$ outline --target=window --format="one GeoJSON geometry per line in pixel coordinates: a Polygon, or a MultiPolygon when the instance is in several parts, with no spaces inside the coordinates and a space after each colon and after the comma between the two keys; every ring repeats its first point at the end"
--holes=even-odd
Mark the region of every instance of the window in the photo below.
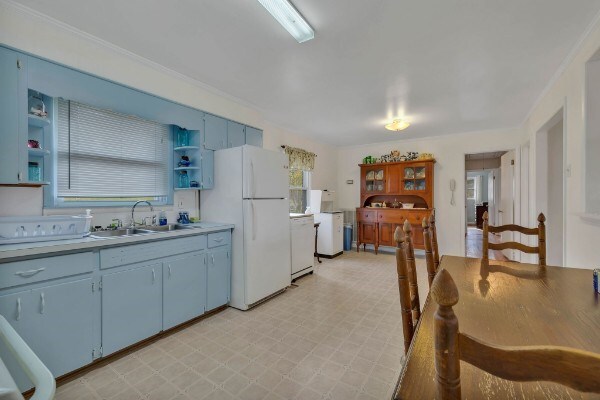
{"type": "Polygon", "coordinates": [[[171,148],[169,139],[171,131],[170,126],[128,115],[121,114],[70,101],[58,99],[57,138],[57,155],[55,197],[57,206],[74,205],[81,203],[92,205],[119,205],[136,200],[143,199],[165,204],[170,197],[171,191],[169,168],[171,148]]]}
{"type": "Polygon", "coordinates": [[[467,199],[469,199],[476,200],[477,190],[477,182],[476,178],[472,177],[467,179],[466,187],[466,191],[467,199]]]}
{"type": "Polygon", "coordinates": [[[310,188],[310,172],[305,171],[298,169],[289,169],[290,185],[290,213],[304,213],[308,205],[307,199],[310,188]]]}

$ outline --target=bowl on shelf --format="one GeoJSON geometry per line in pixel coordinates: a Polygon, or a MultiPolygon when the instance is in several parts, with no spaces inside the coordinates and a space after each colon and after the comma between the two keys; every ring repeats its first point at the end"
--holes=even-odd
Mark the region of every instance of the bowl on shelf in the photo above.
{"type": "Polygon", "coordinates": [[[403,203],[402,205],[402,209],[403,208],[411,209],[414,208],[414,203],[403,203]]]}
{"type": "Polygon", "coordinates": [[[382,203],[378,202],[372,202],[371,204],[371,208],[372,207],[378,208],[382,206],[382,203]]]}

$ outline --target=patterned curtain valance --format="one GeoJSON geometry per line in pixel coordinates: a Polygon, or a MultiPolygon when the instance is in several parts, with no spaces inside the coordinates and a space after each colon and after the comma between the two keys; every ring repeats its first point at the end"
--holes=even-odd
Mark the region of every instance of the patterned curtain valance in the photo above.
{"type": "Polygon", "coordinates": [[[289,157],[289,169],[299,169],[305,171],[311,171],[314,169],[314,165],[316,154],[303,149],[285,146],[285,152],[289,157]]]}

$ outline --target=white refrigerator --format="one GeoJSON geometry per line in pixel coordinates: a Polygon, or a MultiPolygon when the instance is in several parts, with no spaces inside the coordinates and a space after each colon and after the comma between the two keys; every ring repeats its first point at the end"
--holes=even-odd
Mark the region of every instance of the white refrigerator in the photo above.
{"type": "Polygon", "coordinates": [[[214,157],[214,189],[201,192],[201,216],[203,220],[210,220],[235,224],[232,240],[231,306],[242,310],[246,310],[266,299],[285,290],[291,284],[291,262],[289,212],[289,182],[288,159],[285,154],[248,145],[216,151],[214,157]]]}

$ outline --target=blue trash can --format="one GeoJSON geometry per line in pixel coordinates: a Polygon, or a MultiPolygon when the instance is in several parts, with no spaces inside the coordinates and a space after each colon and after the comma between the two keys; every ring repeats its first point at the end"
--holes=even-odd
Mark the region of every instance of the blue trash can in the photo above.
{"type": "Polygon", "coordinates": [[[344,251],[348,251],[352,249],[353,228],[352,224],[348,223],[344,225],[344,242],[343,247],[344,251]]]}

